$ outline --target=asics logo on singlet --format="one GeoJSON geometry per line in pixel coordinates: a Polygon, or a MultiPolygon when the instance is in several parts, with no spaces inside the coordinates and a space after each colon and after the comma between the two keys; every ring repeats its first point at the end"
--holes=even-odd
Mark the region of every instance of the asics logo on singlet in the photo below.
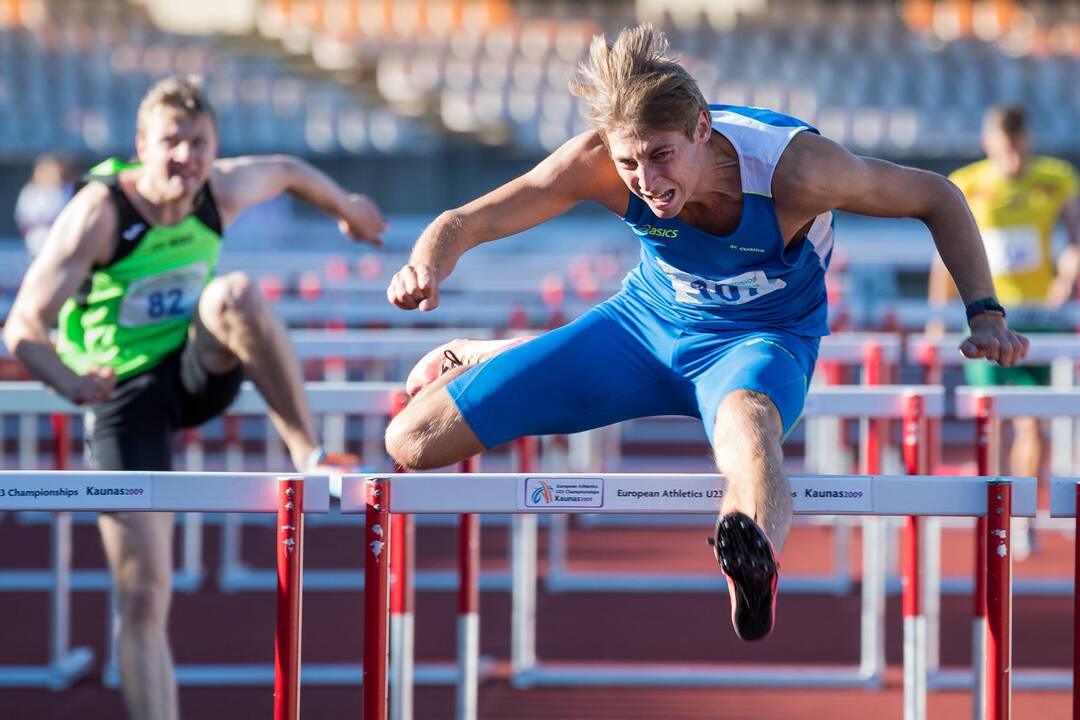
{"type": "Polygon", "coordinates": [[[676,238],[679,234],[678,230],[656,227],[646,224],[647,225],[638,226],[637,230],[640,234],[668,238],[676,238]]]}
{"type": "Polygon", "coordinates": [[[731,277],[716,279],[697,276],[678,269],[657,258],[657,263],[669,279],[675,292],[675,301],[695,305],[739,305],[751,302],[787,286],[783,279],[768,277],[762,270],[750,271],[731,277]]]}
{"type": "Polygon", "coordinates": [[[122,232],[122,237],[127,241],[134,241],[146,227],[146,224],[140,222],[131,226],[122,232]]]}

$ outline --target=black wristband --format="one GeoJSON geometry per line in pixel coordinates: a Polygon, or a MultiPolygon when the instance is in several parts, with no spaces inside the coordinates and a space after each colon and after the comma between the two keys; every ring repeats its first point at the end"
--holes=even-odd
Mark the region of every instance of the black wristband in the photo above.
{"type": "Polygon", "coordinates": [[[1007,315],[1005,309],[993,298],[984,298],[971,302],[966,305],[966,316],[969,321],[976,316],[988,312],[999,314],[1004,318],[1007,315]]]}

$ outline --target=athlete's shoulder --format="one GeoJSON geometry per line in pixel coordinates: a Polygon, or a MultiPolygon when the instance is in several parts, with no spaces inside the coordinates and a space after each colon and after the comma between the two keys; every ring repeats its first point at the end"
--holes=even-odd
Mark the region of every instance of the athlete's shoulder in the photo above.
{"type": "Polygon", "coordinates": [[[110,256],[118,226],[118,214],[115,202],[111,199],[112,189],[103,182],[90,182],[80,189],[64,207],[54,222],[47,242],[59,251],[61,256],[86,256],[99,263],[110,256]]]}
{"type": "Polygon", "coordinates": [[[1036,156],[1031,160],[1030,169],[1033,176],[1044,182],[1048,181],[1065,185],[1076,185],[1078,178],[1077,173],[1073,165],[1067,161],[1049,156],[1036,156]]]}
{"type": "Polygon", "coordinates": [[[110,181],[92,180],[79,189],[64,208],[65,212],[74,217],[81,217],[96,224],[102,222],[115,224],[117,215],[115,202],[113,198],[115,183],[114,179],[110,181]]]}
{"type": "Polygon", "coordinates": [[[992,163],[987,159],[983,159],[961,167],[951,172],[948,176],[949,180],[962,189],[969,187],[974,183],[988,176],[993,170],[992,163]]]}
{"type": "Polygon", "coordinates": [[[557,166],[566,169],[587,169],[611,163],[610,156],[599,131],[592,128],[569,139],[549,156],[557,166]]]}
{"type": "Polygon", "coordinates": [[[589,130],[569,139],[532,170],[530,174],[534,182],[572,196],[576,200],[594,200],[606,205],[624,199],[626,189],[616,170],[608,150],[598,130],[589,130]]]}

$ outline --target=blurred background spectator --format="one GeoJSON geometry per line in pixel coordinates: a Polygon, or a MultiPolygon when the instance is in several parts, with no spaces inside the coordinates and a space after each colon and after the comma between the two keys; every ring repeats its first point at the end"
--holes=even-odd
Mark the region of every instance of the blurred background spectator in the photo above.
{"type": "Polygon", "coordinates": [[[35,256],[42,247],[52,223],[74,191],[73,172],[71,164],[59,156],[47,153],[35,161],[30,179],[19,191],[15,206],[15,220],[28,252],[35,256]]]}

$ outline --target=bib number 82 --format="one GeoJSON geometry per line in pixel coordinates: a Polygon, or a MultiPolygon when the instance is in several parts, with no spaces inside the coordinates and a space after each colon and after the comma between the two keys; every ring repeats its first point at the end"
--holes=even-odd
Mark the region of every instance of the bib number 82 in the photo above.
{"type": "Polygon", "coordinates": [[[182,302],[183,298],[183,290],[176,288],[165,291],[154,291],[147,296],[149,304],[148,313],[149,317],[156,319],[166,317],[182,315],[184,311],[182,302]]]}

